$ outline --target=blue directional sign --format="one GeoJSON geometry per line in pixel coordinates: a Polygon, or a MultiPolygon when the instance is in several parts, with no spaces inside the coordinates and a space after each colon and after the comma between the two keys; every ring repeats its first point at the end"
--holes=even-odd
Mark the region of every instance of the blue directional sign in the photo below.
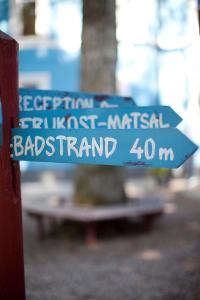
{"type": "Polygon", "coordinates": [[[125,97],[117,96],[102,94],[91,93],[71,92],[59,91],[49,90],[27,89],[19,89],[19,107],[20,111],[29,111],[46,110],[69,109],[92,108],[97,107],[112,108],[121,106],[126,107],[130,107],[135,106],[134,100],[130,97],[125,97]]]}
{"type": "Polygon", "coordinates": [[[182,120],[180,116],[173,111],[169,106],[158,106],[138,107],[136,106],[132,108],[112,108],[82,109],[47,111],[21,112],[19,116],[20,128],[34,128],[71,129],[95,129],[99,128],[116,129],[129,129],[133,128],[135,129],[140,128],[144,129],[151,128],[165,128],[176,127],[180,122],[182,120]]]}
{"type": "Polygon", "coordinates": [[[124,166],[138,166],[153,167],[174,168],[178,167],[197,150],[197,146],[192,142],[177,129],[172,128],[168,129],[129,129],[125,131],[118,129],[114,130],[100,129],[89,130],[83,129],[74,130],[56,129],[12,129],[12,156],[14,160],[35,161],[65,163],[88,164],[113,165],[124,166]]]}

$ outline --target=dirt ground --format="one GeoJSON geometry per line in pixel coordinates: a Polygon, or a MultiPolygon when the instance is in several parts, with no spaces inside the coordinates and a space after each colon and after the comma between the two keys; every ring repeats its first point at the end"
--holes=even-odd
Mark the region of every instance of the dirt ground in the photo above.
{"type": "Polygon", "coordinates": [[[139,300],[200,300],[200,199],[187,199],[183,197],[170,195],[166,207],[166,214],[157,221],[149,233],[144,232],[141,225],[132,224],[131,229],[122,231],[117,234],[109,228],[103,228],[98,242],[95,246],[89,247],[84,244],[81,235],[72,234],[70,238],[65,227],[61,227],[56,233],[49,235],[43,242],[38,242],[35,237],[35,224],[33,220],[24,215],[25,270],[27,299],[34,300],[139,300]]]}

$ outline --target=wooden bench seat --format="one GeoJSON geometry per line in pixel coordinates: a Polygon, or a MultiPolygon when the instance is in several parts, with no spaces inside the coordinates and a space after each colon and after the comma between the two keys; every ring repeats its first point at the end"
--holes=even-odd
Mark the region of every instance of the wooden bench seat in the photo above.
{"type": "Polygon", "coordinates": [[[39,239],[43,238],[44,234],[44,218],[47,218],[63,220],[68,220],[78,222],[84,224],[86,228],[86,239],[89,244],[91,241],[96,239],[95,223],[109,220],[113,220],[129,218],[142,218],[146,223],[146,227],[149,227],[156,217],[160,216],[164,210],[164,203],[158,198],[130,199],[125,205],[90,207],[84,207],[76,206],[72,201],[64,199],[57,197],[50,197],[46,198],[42,198],[38,199],[34,198],[25,199],[23,202],[23,207],[24,211],[37,220],[37,233],[39,239]]]}

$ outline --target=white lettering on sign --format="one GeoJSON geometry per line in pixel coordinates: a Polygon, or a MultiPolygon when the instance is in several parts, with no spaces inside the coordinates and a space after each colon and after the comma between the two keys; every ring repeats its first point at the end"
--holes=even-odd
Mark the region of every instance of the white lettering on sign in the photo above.
{"type": "Polygon", "coordinates": [[[170,148],[160,148],[159,151],[159,159],[162,160],[163,160],[163,156],[164,156],[164,160],[168,160],[168,157],[171,161],[174,160],[174,151],[170,148]]]}
{"type": "Polygon", "coordinates": [[[15,137],[14,135],[13,142],[13,146],[14,154],[15,152],[16,156],[20,156],[22,155],[24,151],[24,146],[23,148],[22,143],[23,139],[22,136],[16,135],[15,137]]]}
{"type": "Polygon", "coordinates": [[[150,160],[154,158],[155,156],[155,141],[151,138],[150,138],[146,140],[144,146],[144,153],[147,160],[150,160]]]}
{"type": "MultiPolygon", "coordinates": [[[[61,118],[57,117],[53,119],[53,127],[51,128],[57,128],[62,129],[66,128],[65,125],[65,121],[66,121],[64,117],[61,118]]],[[[45,128],[48,128],[48,125],[46,125],[45,128]]],[[[48,122],[47,118],[46,117],[46,122],[48,122]]]]}
{"type": "Polygon", "coordinates": [[[131,154],[136,154],[138,159],[141,159],[142,157],[142,153],[143,155],[144,151],[141,147],[138,146],[140,139],[141,138],[136,138],[136,139],[130,151],[131,154]]]}
{"type": "Polygon", "coordinates": [[[55,96],[56,97],[48,96],[42,96],[38,95],[36,96],[27,95],[23,96],[19,96],[19,107],[20,111],[36,111],[52,109],[52,110],[63,109],[68,109],[89,108],[93,108],[94,106],[94,99],[92,98],[80,98],[82,97],[77,98],[67,97],[63,97],[63,98],[55,96]]]}
{"type": "Polygon", "coordinates": [[[46,144],[48,148],[48,150],[46,150],[46,155],[49,156],[53,156],[55,152],[55,147],[53,145],[54,141],[55,143],[55,138],[51,136],[49,136],[46,140],[46,144]]]}
{"type": "Polygon", "coordinates": [[[27,136],[23,142],[23,136],[15,135],[13,139],[13,146],[14,152],[16,157],[24,155],[25,156],[35,156],[37,157],[43,154],[49,157],[54,155],[58,155],[61,157],[66,156],[70,157],[74,155],[78,158],[82,158],[83,156],[90,157],[101,157],[103,156],[107,159],[115,153],[117,145],[117,139],[110,137],[101,137],[97,138],[93,137],[89,140],[86,136],[82,138],[78,141],[77,137],[60,135],[55,137],[49,136],[46,138],[38,135],[33,138],[31,136],[27,136]]]}
{"type": "Polygon", "coordinates": [[[152,160],[156,158],[159,160],[168,160],[173,161],[174,159],[174,152],[172,148],[157,147],[159,148],[157,149],[155,140],[153,138],[149,138],[144,142],[144,146],[139,146],[140,140],[140,138],[136,138],[130,150],[130,153],[136,155],[138,160],[141,160],[144,154],[145,159],[148,160],[152,160]]]}
{"type": "Polygon", "coordinates": [[[78,127],[78,121],[76,117],[72,116],[70,116],[67,120],[67,124],[68,124],[67,128],[72,129],[70,128],[77,129],[78,129],[79,125],[78,127]]]}
{"type": "Polygon", "coordinates": [[[105,157],[108,158],[115,152],[117,144],[117,140],[114,138],[110,137],[106,137],[105,140],[105,157]]]}
{"type": "Polygon", "coordinates": [[[138,122],[139,116],[142,114],[138,112],[134,112],[129,115],[131,115],[134,128],[138,128],[139,124],[138,126],[138,122]]]}
{"type": "Polygon", "coordinates": [[[157,116],[155,113],[149,114],[147,113],[133,112],[129,114],[131,115],[125,114],[121,116],[117,115],[119,114],[113,115],[109,115],[107,119],[107,128],[110,129],[127,129],[136,128],[134,129],[140,128],[144,129],[151,128],[169,128],[171,124],[167,123],[164,123],[163,118],[163,114],[161,113],[160,112],[157,116]]]}
{"type": "Polygon", "coordinates": [[[76,129],[80,128],[89,129],[103,128],[112,129],[129,129],[133,128],[137,129],[140,128],[144,129],[151,128],[169,128],[171,124],[163,122],[163,116],[162,112],[157,115],[154,113],[147,113],[133,112],[129,114],[126,113],[121,115],[117,114],[110,114],[105,117],[105,121],[101,121],[101,116],[91,114],[78,116],[74,115],[59,116],[51,117],[26,117],[20,118],[20,128],[43,128],[66,129],[64,128],[72,129],[76,129]]]}
{"type": "Polygon", "coordinates": [[[99,139],[99,144],[94,137],[93,139],[92,137],[92,146],[93,144],[92,149],[92,156],[95,157],[96,155],[96,151],[98,154],[98,156],[102,157],[103,155],[103,149],[104,151],[103,146],[103,139],[101,136],[99,139]]]}
{"type": "Polygon", "coordinates": [[[29,152],[31,156],[34,156],[34,144],[33,144],[30,136],[28,136],[26,140],[25,149],[24,153],[26,156],[29,152]]]}

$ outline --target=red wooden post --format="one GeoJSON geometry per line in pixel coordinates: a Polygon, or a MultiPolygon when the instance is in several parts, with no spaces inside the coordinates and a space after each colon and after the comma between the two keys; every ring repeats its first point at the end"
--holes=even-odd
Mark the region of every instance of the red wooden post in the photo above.
{"type": "Polygon", "coordinates": [[[3,120],[3,144],[0,148],[0,299],[5,300],[25,300],[25,295],[24,272],[23,254],[22,225],[21,206],[20,183],[20,173],[18,163],[11,160],[10,157],[10,150],[11,128],[17,126],[18,110],[18,45],[16,41],[7,35],[0,31],[0,94],[2,102],[3,120]]]}

